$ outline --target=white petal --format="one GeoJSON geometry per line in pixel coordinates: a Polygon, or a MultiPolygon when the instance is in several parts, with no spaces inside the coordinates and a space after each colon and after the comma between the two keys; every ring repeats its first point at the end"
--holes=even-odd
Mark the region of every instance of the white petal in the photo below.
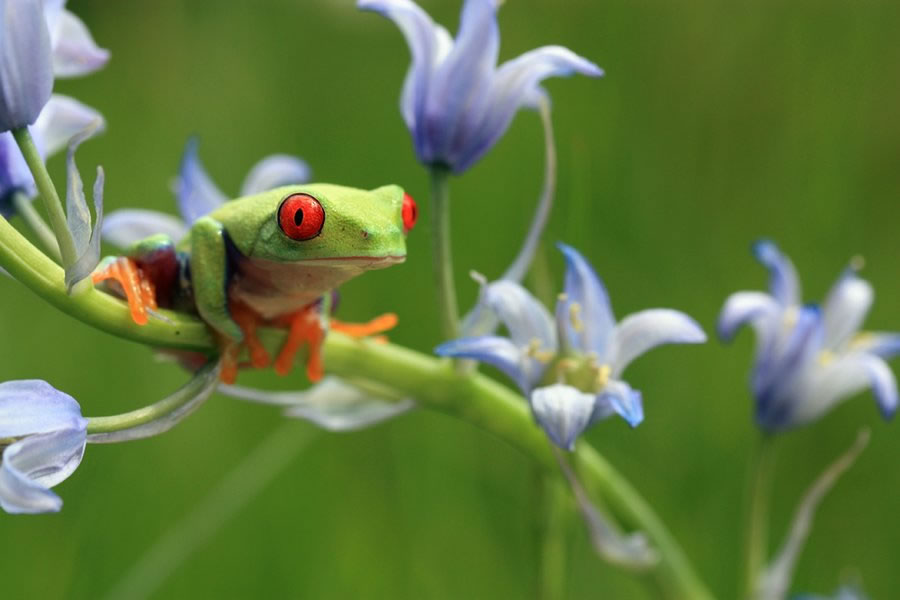
{"type": "Polygon", "coordinates": [[[150,210],[136,209],[125,209],[113,212],[105,217],[102,230],[104,240],[124,249],[139,241],[156,234],[164,234],[168,236],[176,243],[188,233],[188,227],[177,217],[164,213],[150,210]]]}
{"type": "Polygon", "coordinates": [[[53,94],[34,125],[34,135],[40,136],[46,155],[51,156],[64,148],[74,136],[90,127],[97,126],[97,133],[105,130],[105,122],[102,115],[94,109],[68,96],[53,94]]]}
{"type": "Polygon", "coordinates": [[[594,409],[595,395],[585,393],[573,387],[560,384],[555,384],[550,386],[538,388],[531,393],[530,400],[534,416],[554,443],[559,447],[570,451],[574,450],[575,440],[590,423],[594,409]]]}
{"type": "Polygon", "coordinates": [[[0,131],[6,131],[33,124],[49,98],[53,84],[50,37],[45,20],[40,0],[0,0],[0,131]]]}
{"type": "Polygon", "coordinates": [[[592,423],[609,417],[615,414],[619,415],[633,428],[640,424],[644,419],[644,413],[641,392],[632,389],[625,381],[611,379],[597,396],[594,412],[591,419],[592,423]]]}
{"type": "Polygon", "coordinates": [[[847,344],[860,328],[870,308],[874,298],[874,291],[868,282],[856,276],[855,272],[848,270],[831,289],[826,299],[823,309],[823,316],[825,331],[824,347],[834,350],[838,350],[847,344]]]}
{"type": "Polygon", "coordinates": [[[796,305],[801,302],[800,284],[793,264],[787,256],[783,254],[775,244],[768,240],[759,240],[753,247],[754,254],[759,262],[770,271],[770,292],[776,300],[786,306],[796,305]]]}
{"type": "Polygon", "coordinates": [[[615,327],[612,333],[607,356],[612,369],[612,376],[617,377],[633,359],[659,345],[673,343],[701,343],[706,341],[706,335],[695,321],[683,313],[669,309],[648,309],[628,316],[615,327]]]}
{"type": "Polygon", "coordinates": [[[86,426],[87,420],[82,418],[79,404],[70,396],[54,388],[43,380],[17,380],[0,383],[0,438],[14,438],[37,433],[46,433],[62,429],[82,428],[86,426]]]}
{"type": "Polygon", "coordinates": [[[252,195],[287,185],[307,183],[311,177],[311,170],[306,162],[294,156],[283,154],[273,154],[259,161],[250,171],[246,177],[242,186],[241,196],[247,196],[252,195]]]}
{"type": "Polygon", "coordinates": [[[218,208],[228,199],[213,182],[202,165],[198,155],[198,142],[192,138],[187,143],[175,184],[175,193],[181,215],[189,227],[194,221],[218,208]]]}
{"type": "Polygon", "coordinates": [[[47,433],[32,435],[14,443],[4,450],[2,465],[0,469],[0,507],[11,513],[31,513],[54,512],[61,508],[62,502],[59,497],[48,489],[66,479],[80,464],[85,448],[85,430],[83,426],[79,428],[69,428],[47,433]]]}
{"type": "Polygon", "coordinates": [[[97,46],[85,24],[76,16],[67,10],[63,9],[55,20],[51,35],[53,50],[53,73],[58,77],[73,77],[89,74],[103,67],[109,59],[109,52],[97,46]]]}
{"type": "Polygon", "coordinates": [[[536,341],[539,345],[537,350],[555,352],[558,347],[556,332],[553,318],[544,306],[522,286],[514,282],[501,280],[488,284],[483,288],[481,301],[495,313],[506,327],[514,343],[521,348],[529,347],[536,341]]]}
{"type": "Polygon", "coordinates": [[[585,353],[594,352],[600,356],[604,355],[615,321],[606,288],[588,261],[576,249],[561,243],[556,244],[564,255],[566,262],[564,293],[557,307],[557,319],[560,323],[560,334],[566,333],[569,340],[569,345],[585,353]],[[577,315],[572,314],[573,309],[577,311],[577,315]]]}
{"type": "Polygon", "coordinates": [[[332,431],[351,431],[371,426],[409,410],[416,405],[409,399],[393,401],[378,397],[375,393],[363,390],[336,377],[326,377],[319,383],[307,390],[294,392],[271,392],[236,386],[220,385],[220,391],[224,394],[241,399],[287,407],[284,415],[308,420],[325,429],[332,431]]]}
{"type": "MultiPolygon", "coordinates": [[[[746,291],[732,294],[726,301],[720,314],[717,329],[719,337],[724,341],[731,341],[739,328],[745,324],[749,323],[755,327],[759,338],[765,337],[772,329],[770,321],[780,318],[781,306],[771,295],[762,292],[746,291]]],[[[764,340],[760,339],[758,343],[763,344],[764,340]]]]}
{"type": "Polygon", "coordinates": [[[850,349],[868,352],[876,355],[882,358],[889,359],[894,357],[900,353],[900,333],[892,332],[863,332],[855,337],[851,342],[850,349]]]}

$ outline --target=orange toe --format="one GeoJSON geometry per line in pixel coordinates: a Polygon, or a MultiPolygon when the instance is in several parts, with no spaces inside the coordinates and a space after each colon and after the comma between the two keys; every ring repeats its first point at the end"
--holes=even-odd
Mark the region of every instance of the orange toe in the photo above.
{"type": "Polygon", "coordinates": [[[360,338],[383,333],[395,327],[398,321],[396,314],[392,313],[386,313],[378,316],[366,323],[345,323],[331,318],[330,325],[331,329],[355,338],[360,338]]]}
{"type": "Polygon", "coordinates": [[[147,324],[148,318],[148,311],[157,310],[155,287],[149,278],[145,277],[133,259],[126,257],[118,257],[104,269],[93,274],[92,279],[95,284],[107,280],[112,280],[118,283],[122,290],[128,303],[133,321],[141,325],[147,324]]]}

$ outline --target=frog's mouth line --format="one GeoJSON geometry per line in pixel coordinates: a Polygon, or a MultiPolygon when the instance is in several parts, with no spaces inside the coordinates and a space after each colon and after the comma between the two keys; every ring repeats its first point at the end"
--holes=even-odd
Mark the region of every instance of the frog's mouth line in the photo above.
{"type": "Polygon", "coordinates": [[[331,264],[337,264],[351,266],[359,265],[372,266],[376,265],[385,267],[404,262],[407,257],[404,255],[388,255],[384,256],[355,256],[314,258],[296,262],[308,266],[323,266],[331,264]]]}

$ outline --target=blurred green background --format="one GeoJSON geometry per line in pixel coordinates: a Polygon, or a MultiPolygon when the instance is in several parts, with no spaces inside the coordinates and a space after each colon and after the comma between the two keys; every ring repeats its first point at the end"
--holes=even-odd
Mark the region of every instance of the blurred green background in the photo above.
{"type": "MultiPolygon", "coordinates": [[[[605,80],[550,80],[560,164],[558,198],[547,236],[579,247],[606,280],[618,316],[657,305],[685,310],[710,332],[727,293],[765,287],[765,276],[748,251],[754,238],[771,236],[792,256],[803,278],[807,299],[819,299],[852,255],[861,254],[878,297],[867,324],[873,329],[900,329],[899,236],[900,160],[900,3],[888,0],[757,1],[508,0],[501,9],[502,60],[542,44],[562,43],[606,68],[605,80]]],[[[86,79],[59,81],[55,88],[98,108],[108,118],[108,132],[78,153],[83,173],[106,167],[106,208],[143,207],[175,211],[169,185],[187,136],[200,135],[202,159],[222,189],[235,194],[248,167],[268,152],[290,152],[307,158],[320,180],[366,187],[399,182],[419,201],[423,219],[410,236],[407,264],[365,276],[344,287],[340,316],[351,321],[394,310],[402,319],[391,340],[428,352],[440,340],[430,276],[427,179],[415,159],[396,105],[409,51],[395,26],[372,14],[358,13],[349,1],[313,0],[103,2],[73,0],[71,6],[113,56],[108,68],[86,79]]],[[[367,431],[349,434],[316,434],[306,423],[293,423],[297,438],[275,433],[287,466],[240,511],[204,537],[182,532],[198,551],[137,583],[156,597],[429,598],[533,598],[537,584],[539,502],[531,463],[514,449],[462,422],[422,409],[367,431]]],[[[89,447],[79,471],[57,489],[66,502],[61,514],[32,517],[0,514],[2,598],[98,598],[125,582],[159,539],[178,533],[185,517],[284,421],[276,410],[215,396],[200,412],[163,437],[124,445],[89,447]]],[[[647,419],[636,431],[617,421],[600,423],[586,437],[632,480],[672,529],[719,598],[736,598],[747,457],[757,438],[746,384],[753,339],[744,332],[733,346],[672,347],[654,351],[631,366],[626,378],[644,394],[647,419]]],[[[892,598],[900,584],[897,568],[900,432],[880,419],[869,393],[842,405],[816,426],[782,436],[775,490],[772,537],[778,542],[805,487],[867,425],[874,428],[871,446],[823,504],[792,589],[827,593],[845,577],[857,578],[874,598],[892,598]]],[[[0,379],[43,378],[76,397],[90,416],[120,412],[158,400],[186,380],[185,372],[155,360],[148,349],[95,331],[57,312],[10,279],[2,279],[0,379]]],[[[463,306],[470,306],[478,289],[465,275],[470,268],[497,277],[511,260],[528,225],[541,181],[542,149],[538,117],[522,112],[498,147],[452,186],[456,273],[463,306]]],[[[572,598],[655,598],[655,588],[596,559],[578,522],[569,535],[568,589],[572,598]]],[[[454,31],[460,1],[422,1],[424,8],[454,31]]],[[[274,388],[302,388],[300,374],[286,380],[264,372],[241,380],[274,388]]],[[[558,282],[563,262],[554,250],[549,257],[558,282]]],[[[51,165],[62,186],[62,158],[51,165]]]]}

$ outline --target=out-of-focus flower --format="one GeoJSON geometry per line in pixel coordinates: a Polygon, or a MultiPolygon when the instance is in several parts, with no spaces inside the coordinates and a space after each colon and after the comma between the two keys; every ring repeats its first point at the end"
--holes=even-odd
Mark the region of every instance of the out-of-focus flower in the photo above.
{"type": "Polygon", "coordinates": [[[0,383],[0,445],[4,445],[0,470],[0,507],[10,513],[38,513],[59,511],[63,501],[49,489],[66,479],[80,464],[85,449],[87,420],[83,418],[78,403],[68,395],[39,380],[23,380],[0,383]]]}
{"type": "MultiPolygon", "coordinates": [[[[214,210],[229,199],[213,182],[199,159],[196,139],[191,139],[187,143],[174,189],[179,210],[183,220],[166,213],[143,209],[127,209],[115,211],[107,216],[103,230],[104,240],[124,248],[151,235],[166,234],[176,242],[186,235],[193,222],[214,210]]],[[[260,160],[249,172],[242,185],[241,196],[254,195],[281,186],[308,182],[311,176],[311,169],[302,159],[283,154],[275,154],[260,160]]]]}
{"type": "Polygon", "coordinates": [[[555,76],[567,76],[578,73],[594,77],[603,76],[603,71],[598,66],[561,46],[547,46],[538,48],[497,66],[499,35],[496,16],[497,4],[495,0],[466,0],[462,10],[459,29],[455,40],[411,0],[358,0],[358,8],[376,12],[392,20],[401,30],[410,48],[412,63],[405,80],[401,97],[401,113],[412,136],[418,160],[427,165],[442,165],[459,174],[478,161],[501,137],[521,106],[534,108],[545,92],[539,85],[542,80],[555,76]]]}
{"type": "Polygon", "coordinates": [[[629,363],[652,348],[665,343],[700,343],[707,339],[701,328],[687,315],[671,309],[649,309],[628,316],[616,323],[605,287],[588,262],[573,248],[559,243],[567,263],[564,292],[557,303],[556,322],[546,309],[519,284],[503,280],[483,285],[480,303],[497,315],[509,332],[510,338],[492,335],[464,338],[444,343],[435,350],[439,355],[474,359],[497,367],[514,380],[529,400],[533,413],[550,438],[560,447],[571,450],[580,433],[595,421],[619,414],[633,427],[644,419],[641,394],[620,378],[629,363]]]}
{"type": "Polygon", "coordinates": [[[753,291],[737,292],[727,299],[720,316],[718,325],[719,337],[728,342],[742,325],[750,324],[757,334],[757,351],[751,378],[751,387],[756,400],[756,422],[766,431],[779,431],[816,420],[842,400],[867,388],[871,388],[884,417],[889,419],[896,410],[898,401],[896,379],[884,359],[900,354],[900,333],[860,333],[859,329],[873,301],[874,293],[870,284],[858,276],[855,264],[848,267],[831,289],[822,308],[814,305],[800,306],[800,285],[793,264],[771,241],[760,241],[754,247],[755,256],[770,272],[770,294],[753,291]]]}
{"type": "Polygon", "coordinates": [[[50,97],[53,81],[51,42],[41,0],[0,0],[0,131],[8,131],[32,124],[50,97]]]}

